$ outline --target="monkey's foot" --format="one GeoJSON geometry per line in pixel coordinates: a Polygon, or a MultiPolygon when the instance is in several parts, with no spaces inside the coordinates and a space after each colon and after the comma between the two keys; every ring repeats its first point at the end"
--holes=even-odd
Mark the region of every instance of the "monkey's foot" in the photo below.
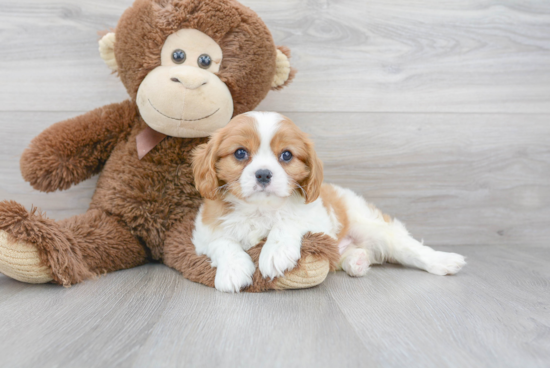
{"type": "Polygon", "coordinates": [[[278,278],[275,283],[275,287],[278,289],[300,289],[313,287],[322,283],[326,278],[329,272],[330,266],[328,259],[323,259],[310,255],[309,254],[300,264],[300,266],[291,271],[285,273],[284,277],[278,278]]]}
{"type": "Polygon", "coordinates": [[[0,229],[0,273],[19,281],[23,282],[36,284],[41,283],[46,283],[53,280],[51,270],[47,267],[41,264],[39,254],[37,249],[33,244],[21,241],[14,241],[10,240],[8,234],[4,231],[0,229]]]}

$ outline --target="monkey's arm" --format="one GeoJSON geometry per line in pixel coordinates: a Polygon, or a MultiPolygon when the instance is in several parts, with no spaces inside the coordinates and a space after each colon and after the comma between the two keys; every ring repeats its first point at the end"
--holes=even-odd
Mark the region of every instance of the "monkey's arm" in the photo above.
{"type": "Polygon", "coordinates": [[[120,103],[108,105],[91,111],[85,114],[52,125],[31,141],[30,145],[24,152],[20,161],[20,166],[23,178],[31,184],[35,189],[46,192],[67,189],[73,185],[89,178],[100,171],[117,143],[129,135],[133,121],[136,116],[136,109],[135,104],[128,100],[120,103]]]}

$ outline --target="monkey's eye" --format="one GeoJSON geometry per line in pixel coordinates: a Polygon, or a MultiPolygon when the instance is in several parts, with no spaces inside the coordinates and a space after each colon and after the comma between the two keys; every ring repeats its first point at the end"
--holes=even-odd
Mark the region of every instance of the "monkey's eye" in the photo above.
{"type": "Polygon", "coordinates": [[[198,62],[198,66],[204,69],[208,69],[211,65],[212,61],[210,56],[206,54],[201,54],[203,55],[200,55],[197,61],[198,62]]]}
{"type": "Polygon", "coordinates": [[[176,49],[178,50],[173,51],[172,56],[173,63],[180,64],[184,63],[186,59],[186,55],[184,51],[180,49],[176,49]]]}
{"type": "Polygon", "coordinates": [[[241,149],[237,149],[234,154],[235,158],[240,161],[244,160],[248,158],[248,153],[245,149],[239,148],[241,149]]]}
{"type": "Polygon", "coordinates": [[[285,162],[290,162],[293,156],[291,152],[289,151],[285,151],[280,155],[280,159],[285,162]]]}

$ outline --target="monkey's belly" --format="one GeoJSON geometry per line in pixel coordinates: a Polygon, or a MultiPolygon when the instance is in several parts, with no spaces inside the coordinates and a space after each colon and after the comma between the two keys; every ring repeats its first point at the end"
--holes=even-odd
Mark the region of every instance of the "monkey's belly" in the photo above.
{"type": "Polygon", "coordinates": [[[178,150],[174,141],[156,148],[147,156],[139,161],[135,148],[135,141],[130,137],[129,141],[119,145],[114,151],[105,166],[98,180],[97,187],[92,199],[91,208],[97,208],[115,216],[128,226],[133,235],[150,248],[153,258],[162,260],[165,233],[175,224],[183,220],[186,216],[197,211],[203,201],[194,186],[188,148],[183,154],[178,154],[178,150]]]}

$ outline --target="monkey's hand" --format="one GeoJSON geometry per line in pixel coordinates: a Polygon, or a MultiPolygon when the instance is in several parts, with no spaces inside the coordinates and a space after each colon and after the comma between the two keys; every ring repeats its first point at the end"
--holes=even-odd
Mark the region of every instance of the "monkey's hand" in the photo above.
{"type": "Polygon", "coordinates": [[[23,178],[31,184],[35,189],[46,192],[52,192],[56,190],[64,190],[76,184],[89,178],[100,171],[117,143],[129,135],[136,113],[135,104],[128,100],[121,103],[108,105],[91,111],[85,114],[54,124],[32,140],[31,144],[24,152],[20,161],[20,166],[23,178]]]}

